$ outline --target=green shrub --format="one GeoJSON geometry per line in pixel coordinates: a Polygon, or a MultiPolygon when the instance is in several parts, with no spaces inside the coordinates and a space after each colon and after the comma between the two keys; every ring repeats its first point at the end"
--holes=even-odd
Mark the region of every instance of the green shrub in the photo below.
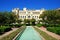
{"type": "Polygon", "coordinates": [[[43,26],[48,27],[60,27],[60,24],[43,24],[43,26]]]}
{"type": "Polygon", "coordinates": [[[4,32],[6,28],[4,27],[0,27],[0,33],[4,33],[4,32]]]}
{"type": "Polygon", "coordinates": [[[24,27],[21,27],[15,31],[4,37],[0,39],[1,40],[13,40],[13,39],[18,33],[22,31],[23,32],[25,30],[26,26],[22,26],[24,27]]]}
{"type": "Polygon", "coordinates": [[[60,27],[60,24],[56,25],[54,26],[56,27],[60,27]]]}
{"type": "Polygon", "coordinates": [[[48,32],[49,31],[60,35],[60,27],[47,27],[48,32]]]}
{"type": "Polygon", "coordinates": [[[16,24],[13,26],[17,27],[21,27],[23,25],[21,24],[16,24]]]}
{"type": "Polygon", "coordinates": [[[48,24],[43,24],[43,26],[48,27],[52,27],[54,25],[48,24]]]}
{"type": "Polygon", "coordinates": [[[11,24],[8,26],[13,27],[20,27],[24,24],[11,24]]]}
{"type": "Polygon", "coordinates": [[[11,27],[7,26],[0,26],[0,34],[4,34],[3,33],[11,30],[11,27]]]}
{"type": "Polygon", "coordinates": [[[41,27],[43,25],[41,24],[36,24],[36,26],[41,27]]]}

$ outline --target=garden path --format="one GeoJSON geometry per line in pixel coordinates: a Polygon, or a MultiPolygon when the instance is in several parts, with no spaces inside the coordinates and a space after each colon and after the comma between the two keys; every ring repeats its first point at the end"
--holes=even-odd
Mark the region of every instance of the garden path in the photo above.
{"type": "Polygon", "coordinates": [[[60,40],[60,35],[58,35],[54,33],[47,31],[45,27],[40,27],[39,29],[45,32],[49,35],[57,39],[58,40],[60,40]]]}
{"type": "Polygon", "coordinates": [[[17,30],[19,28],[12,28],[12,30],[1,35],[0,34],[0,39],[4,37],[17,30]]]}

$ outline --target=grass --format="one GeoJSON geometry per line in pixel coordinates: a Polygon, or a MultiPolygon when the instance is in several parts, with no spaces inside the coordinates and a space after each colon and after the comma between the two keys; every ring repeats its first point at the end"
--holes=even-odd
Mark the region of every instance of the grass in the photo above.
{"type": "Polygon", "coordinates": [[[22,26],[24,27],[21,27],[15,31],[10,34],[6,36],[1,39],[0,40],[12,40],[19,32],[23,31],[26,27],[22,26]]]}
{"type": "Polygon", "coordinates": [[[36,31],[38,31],[41,36],[46,40],[56,40],[58,39],[54,38],[46,33],[35,27],[34,27],[36,31]]]}

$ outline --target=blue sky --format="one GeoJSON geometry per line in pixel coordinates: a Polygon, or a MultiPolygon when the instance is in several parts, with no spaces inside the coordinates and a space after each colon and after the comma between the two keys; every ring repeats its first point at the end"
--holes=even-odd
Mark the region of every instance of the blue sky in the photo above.
{"type": "Polygon", "coordinates": [[[0,0],[0,11],[10,11],[14,8],[20,8],[21,9],[25,7],[29,9],[39,9],[43,8],[48,9],[53,9],[60,8],[60,0],[0,0]]]}

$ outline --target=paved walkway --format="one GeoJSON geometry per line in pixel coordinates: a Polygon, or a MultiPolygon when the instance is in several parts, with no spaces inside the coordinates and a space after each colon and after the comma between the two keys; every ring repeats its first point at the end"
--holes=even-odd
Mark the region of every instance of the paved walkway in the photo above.
{"type": "Polygon", "coordinates": [[[4,37],[17,30],[19,28],[12,28],[12,30],[3,34],[4,35],[0,35],[0,39],[4,37]]]}
{"type": "Polygon", "coordinates": [[[58,35],[54,33],[47,31],[46,28],[42,27],[39,28],[39,29],[45,32],[49,35],[57,39],[58,40],[60,40],[60,35],[58,35]]]}
{"type": "Polygon", "coordinates": [[[15,40],[42,40],[41,35],[40,37],[39,32],[38,34],[32,26],[27,26],[27,27],[23,33],[20,37],[18,36],[19,37],[15,40]]]}

